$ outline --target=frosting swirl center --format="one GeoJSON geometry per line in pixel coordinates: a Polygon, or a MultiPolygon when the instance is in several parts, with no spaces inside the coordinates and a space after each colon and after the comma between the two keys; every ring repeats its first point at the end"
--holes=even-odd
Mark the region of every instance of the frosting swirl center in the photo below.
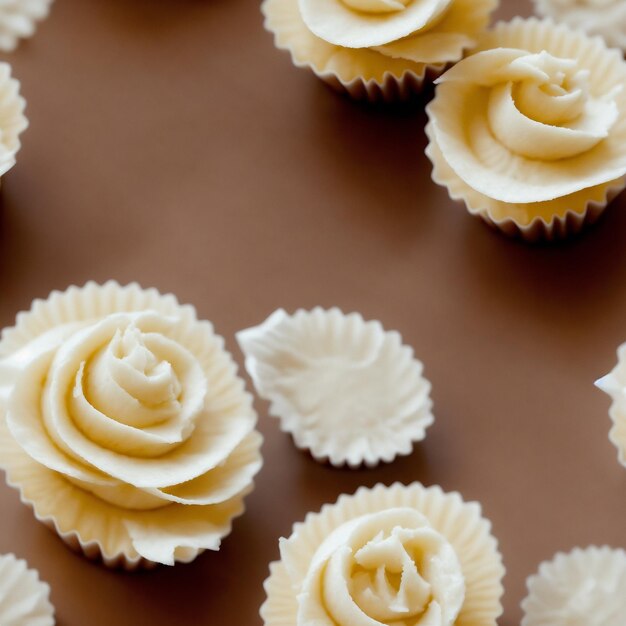
{"type": "Polygon", "coordinates": [[[576,60],[556,57],[544,51],[540,53],[519,56],[500,69],[489,94],[487,114],[490,128],[497,139],[512,152],[533,159],[554,160],[576,156],[590,150],[608,136],[610,130],[618,118],[618,110],[615,100],[616,92],[612,92],[601,98],[591,98],[589,87],[589,70],[581,70],[576,60]]]}
{"type": "Polygon", "coordinates": [[[341,626],[373,626],[379,624],[400,623],[415,626],[425,626],[432,624],[451,626],[457,618],[464,600],[465,582],[459,561],[450,543],[438,532],[432,528],[424,516],[413,509],[395,508],[357,518],[336,529],[318,549],[304,583],[298,621],[298,626],[309,626],[322,616],[341,626]]]}

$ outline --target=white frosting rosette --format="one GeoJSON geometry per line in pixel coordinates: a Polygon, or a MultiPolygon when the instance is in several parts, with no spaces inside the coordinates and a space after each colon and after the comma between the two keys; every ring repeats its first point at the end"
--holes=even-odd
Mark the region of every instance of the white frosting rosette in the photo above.
{"type": "Polygon", "coordinates": [[[581,29],[592,35],[599,35],[603,37],[609,46],[626,50],[626,2],[622,0],[534,0],[536,11],[540,16],[553,18],[556,22],[566,24],[573,28],[581,29]]]}
{"type": "Polygon", "coordinates": [[[610,441],[615,445],[618,451],[619,462],[626,468],[626,342],[618,348],[618,362],[611,372],[597,381],[596,386],[609,395],[613,399],[609,412],[610,417],[613,423],[609,436],[610,441]]]}
{"type": "Polygon", "coordinates": [[[509,23],[501,23],[491,32],[483,36],[475,54],[462,61],[439,79],[435,98],[427,108],[429,119],[426,131],[430,141],[426,152],[434,167],[432,180],[447,187],[453,198],[465,201],[468,210],[509,234],[520,234],[528,240],[560,237],[579,230],[584,224],[597,218],[610,200],[626,186],[626,63],[618,51],[608,49],[600,38],[591,39],[583,33],[545,21],[518,18],[509,23]]]}
{"type": "Polygon", "coordinates": [[[445,493],[438,487],[426,488],[417,482],[409,486],[395,484],[390,487],[378,485],[372,489],[361,488],[352,496],[342,495],[335,504],[324,506],[320,512],[308,514],[304,522],[295,524],[292,535],[280,541],[281,560],[270,565],[270,576],[265,583],[267,598],[259,612],[266,626],[494,626],[502,611],[501,601],[504,568],[489,522],[482,518],[480,504],[464,502],[458,493],[445,493]]]}
{"type": "Polygon", "coordinates": [[[291,433],[297,446],[309,450],[315,459],[338,466],[376,465],[381,461],[390,462],[398,455],[410,454],[414,441],[422,440],[434,419],[431,412],[430,383],[422,376],[423,364],[414,357],[412,348],[402,344],[400,333],[386,331],[378,321],[366,321],[357,313],[345,315],[337,308],[325,310],[318,307],[310,311],[298,310],[292,317],[280,308],[260,325],[237,333],[237,340],[246,357],[245,364],[259,395],[270,402],[270,414],[280,418],[282,431],[291,433]]]}
{"type": "Polygon", "coordinates": [[[358,99],[394,101],[406,99],[412,94],[420,91],[426,78],[433,78],[442,73],[447,65],[461,59],[464,52],[475,44],[475,38],[487,27],[491,12],[498,6],[498,0],[264,0],[262,7],[266,28],[274,34],[276,47],[289,51],[295,65],[308,68],[333,87],[358,99]]]}
{"type": "Polygon", "coordinates": [[[542,563],[538,574],[529,578],[527,582],[528,595],[522,603],[524,615],[520,626],[623,626],[626,622],[626,552],[622,550],[615,550],[605,547],[591,547],[586,549],[576,548],[570,554],[558,553],[552,561],[542,563]]]}
{"type": "Polygon", "coordinates": [[[29,569],[26,561],[17,559],[13,554],[0,555],[0,625],[5,626],[51,626],[55,625],[54,614],[54,609],[49,600],[50,586],[40,580],[37,570],[29,569]]]}
{"type": "Polygon", "coordinates": [[[18,314],[16,327],[4,330],[0,346],[0,465],[6,472],[9,484],[19,489],[23,501],[33,507],[36,517],[50,525],[69,543],[89,556],[102,556],[106,565],[130,568],[192,560],[204,549],[217,550],[223,537],[230,532],[232,518],[244,512],[243,498],[252,488],[253,477],[261,467],[260,436],[255,430],[256,414],[231,357],[208,321],[198,321],[194,307],[180,305],[174,296],[110,282],[102,286],[92,283],[34,302],[30,312],[18,314]]]}
{"type": "Polygon", "coordinates": [[[20,39],[27,38],[34,34],[37,22],[47,17],[53,0],[0,0],[0,50],[7,52],[13,51],[17,46],[20,39]]]}

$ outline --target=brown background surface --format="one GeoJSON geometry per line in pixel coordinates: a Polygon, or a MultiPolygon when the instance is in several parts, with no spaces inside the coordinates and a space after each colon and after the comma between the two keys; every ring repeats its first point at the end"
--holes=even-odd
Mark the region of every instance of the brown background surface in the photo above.
{"type": "MultiPolygon", "coordinates": [[[[0,223],[0,325],[6,325],[37,296],[89,279],[131,281],[173,292],[213,322],[241,363],[233,335],[237,330],[262,321],[273,309],[336,305],[380,320],[414,346],[432,383],[437,421],[411,456],[374,470],[343,471],[321,466],[295,448],[258,401],[266,462],[245,513],[219,553],[207,553],[193,563],[136,575],[111,572],[70,552],[19,503],[16,492],[0,485],[0,552],[13,551],[29,560],[52,586],[52,597],[61,626],[210,624],[214,626],[257,626],[268,562],[278,556],[277,540],[308,512],[365,483],[421,480],[481,501],[500,541],[507,568],[504,626],[518,625],[525,578],[556,551],[590,543],[626,545],[626,476],[608,439],[608,401],[591,383],[614,364],[616,347],[626,335],[626,197],[617,200],[598,225],[579,238],[555,247],[529,247],[496,235],[449,200],[445,190],[432,184],[425,148],[423,102],[400,110],[373,109],[337,96],[304,71],[293,68],[287,55],[274,49],[253,0],[58,0],[36,36],[10,57],[27,99],[30,122],[16,168],[5,178],[0,223]]],[[[530,2],[505,0],[499,17],[530,13],[530,2]]]]}

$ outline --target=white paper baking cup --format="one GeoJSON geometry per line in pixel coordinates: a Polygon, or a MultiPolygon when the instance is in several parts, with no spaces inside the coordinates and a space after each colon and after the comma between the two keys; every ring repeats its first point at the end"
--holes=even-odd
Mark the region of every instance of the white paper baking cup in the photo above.
{"type": "MultiPolygon", "coordinates": [[[[223,537],[230,533],[232,520],[244,511],[244,498],[253,488],[253,477],[261,467],[260,449],[262,438],[254,428],[256,416],[248,393],[231,356],[224,348],[224,340],[215,334],[209,322],[198,321],[193,306],[179,304],[174,295],[161,295],[155,289],[144,290],[135,283],[124,287],[111,280],[103,286],[91,282],[81,288],[73,287],[64,292],[54,292],[45,300],[36,300],[30,311],[18,315],[16,325],[3,331],[0,345],[0,467],[5,470],[8,484],[19,490],[22,501],[33,509],[36,518],[54,530],[71,547],[108,566],[129,569],[151,567],[158,563],[189,562],[206,549],[217,550],[223,537]],[[193,353],[210,383],[204,405],[214,429],[220,423],[243,423],[241,438],[231,444],[219,464],[202,476],[203,486],[198,487],[194,479],[166,490],[180,500],[164,501],[161,507],[144,510],[124,508],[99,497],[38,461],[19,444],[10,430],[7,418],[8,409],[15,406],[14,390],[29,382],[20,369],[20,359],[51,334],[68,330],[72,334],[113,313],[152,311],[178,322],[171,336],[193,353]],[[193,499],[195,489],[205,489],[207,485],[215,495],[205,504],[184,504],[193,499]]],[[[217,454],[209,449],[206,456],[217,454]]]]}
{"type": "Polygon", "coordinates": [[[558,553],[552,561],[541,563],[538,573],[527,580],[528,594],[522,603],[524,615],[520,626],[623,626],[626,622],[626,553],[623,549],[615,550],[606,546],[602,547],[576,548],[570,553],[558,553]]]}
{"type": "Polygon", "coordinates": [[[55,622],[54,615],[54,609],[49,600],[50,588],[48,584],[41,581],[36,570],[28,568],[26,561],[17,559],[13,554],[0,555],[0,625],[5,626],[53,626],[55,622]]]}
{"type": "Polygon", "coordinates": [[[267,597],[259,612],[266,626],[292,626],[297,623],[298,599],[299,590],[309,570],[316,551],[330,534],[345,523],[364,515],[395,508],[411,508],[425,516],[432,527],[444,536],[454,549],[461,565],[465,581],[465,600],[454,626],[495,626],[502,611],[501,599],[503,592],[502,580],[505,571],[496,541],[491,532],[491,523],[482,516],[480,504],[474,502],[466,503],[458,493],[447,493],[437,486],[426,488],[418,482],[407,486],[396,483],[389,487],[380,484],[371,489],[362,487],[353,495],[342,495],[335,504],[325,505],[319,513],[308,513],[304,522],[295,524],[290,538],[281,541],[281,561],[270,564],[270,575],[264,585],[267,597]]]}
{"type": "Polygon", "coordinates": [[[434,419],[431,411],[430,384],[422,375],[423,364],[414,357],[412,348],[403,344],[399,333],[385,330],[378,321],[366,321],[357,313],[345,315],[337,308],[327,310],[316,308],[311,311],[299,310],[292,317],[280,308],[261,325],[239,332],[236,339],[246,357],[245,364],[259,395],[270,402],[270,414],[280,419],[281,429],[291,434],[297,447],[308,450],[316,460],[339,466],[376,466],[380,461],[391,462],[396,456],[410,454],[414,442],[422,440],[434,419]]]}

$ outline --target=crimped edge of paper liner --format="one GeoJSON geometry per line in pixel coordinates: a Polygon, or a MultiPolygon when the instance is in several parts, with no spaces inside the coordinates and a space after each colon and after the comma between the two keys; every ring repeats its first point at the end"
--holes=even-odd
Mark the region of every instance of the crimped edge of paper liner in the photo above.
{"type": "MultiPolygon", "coordinates": [[[[375,78],[367,79],[358,76],[350,80],[344,80],[336,72],[319,70],[313,62],[306,59],[301,59],[297,57],[294,50],[287,44],[280,41],[280,33],[272,29],[264,0],[261,4],[261,12],[264,18],[264,27],[273,37],[274,46],[278,49],[289,53],[293,64],[298,68],[310,70],[320,79],[337,92],[358,101],[389,104],[406,102],[422,92],[427,85],[431,84],[457,61],[453,60],[446,63],[428,63],[419,64],[419,72],[407,69],[400,76],[390,71],[385,71],[381,82],[375,78]]],[[[497,0],[489,13],[490,16],[497,7],[497,0]]]]}
{"type": "Polygon", "coordinates": [[[426,438],[428,428],[434,424],[433,401],[431,396],[432,384],[424,375],[424,364],[416,355],[413,347],[403,342],[402,334],[395,330],[387,330],[379,320],[367,320],[358,312],[345,313],[336,306],[328,309],[318,306],[310,310],[299,308],[292,315],[279,308],[257,326],[239,331],[235,336],[245,357],[245,368],[251,379],[258,395],[269,402],[268,414],[278,420],[281,432],[290,435],[296,448],[307,453],[317,462],[339,468],[347,467],[352,469],[377,467],[381,463],[392,463],[397,457],[408,456],[413,452],[415,444],[426,438]],[[292,322],[297,314],[322,314],[327,317],[339,314],[344,320],[351,317],[365,327],[369,325],[385,339],[396,338],[399,350],[405,349],[409,351],[409,358],[412,365],[419,369],[419,377],[424,386],[425,399],[420,411],[420,432],[408,437],[402,442],[402,446],[396,446],[391,455],[378,454],[375,458],[364,458],[359,462],[352,462],[345,456],[332,457],[331,454],[321,454],[309,443],[307,432],[298,429],[299,417],[292,412],[286,413],[281,407],[282,403],[275,393],[268,393],[263,389],[264,385],[262,377],[259,373],[259,363],[257,358],[248,354],[240,338],[246,331],[263,327],[275,316],[280,314],[292,322]]]}
{"type": "Polygon", "coordinates": [[[425,152],[432,164],[431,179],[438,185],[446,188],[451,199],[464,205],[470,214],[481,218],[487,225],[509,237],[518,238],[530,243],[558,241],[579,233],[586,227],[595,223],[605,211],[607,207],[626,187],[626,177],[606,184],[603,193],[604,197],[601,201],[589,199],[582,211],[569,209],[561,216],[553,214],[548,221],[542,216],[536,216],[527,224],[519,223],[512,217],[494,218],[489,208],[479,201],[483,195],[473,190],[466,192],[466,185],[452,170],[449,176],[445,176],[439,167],[437,157],[433,154],[434,140],[430,121],[425,129],[429,142],[425,152]]]}
{"type": "MultiPolygon", "coordinates": [[[[50,600],[50,595],[51,589],[49,584],[41,579],[39,571],[37,569],[30,567],[29,563],[24,559],[19,558],[13,553],[0,554],[0,563],[10,563],[9,567],[14,568],[18,567],[23,568],[19,576],[21,580],[25,577],[29,578],[28,582],[32,596],[38,598],[38,603],[42,603],[41,609],[45,611],[47,619],[46,625],[52,626],[55,622],[54,617],[55,613],[55,609],[50,600]]],[[[44,617],[39,614],[39,618],[44,617]]],[[[43,624],[38,621],[37,624],[43,624]]]]}
{"type": "MultiPolygon", "coordinates": [[[[130,572],[140,570],[151,570],[163,564],[145,558],[141,556],[131,557],[122,550],[109,554],[99,540],[85,540],[77,529],[63,529],[54,515],[40,515],[37,509],[37,503],[25,497],[20,483],[10,478],[10,470],[5,470],[6,484],[18,492],[21,503],[27,506],[32,512],[36,520],[44,525],[56,534],[70,549],[92,561],[99,563],[110,569],[121,569],[130,572]]],[[[237,502],[237,507],[230,519],[226,532],[220,538],[225,539],[232,531],[232,522],[246,512],[244,498],[254,490],[254,480],[244,491],[236,495],[232,500],[237,502]]],[[[189,549],[189,554],[184,558],[176,558],[174,563],[190,563],[206,550],[204,549],[189,549]]]]}
{"type": "MultiPolygon", "coordinates": [[[[54,290],[44,299],[35,299],[29,310],[17,313],[15,326],[3,328],[0,338],[0,359],[14,353],[29,342],[52,328],[65,324],[92,320],[117,312],[130,312],[151,309],[166,315],[175,315],[187,325],[202,325],[212,338],[213,348],[224,357],[224,367],[237,384],[242,403],[249,405],[249,410],[256,416],[252,404],[252,396],[245,388],[245,383],[238,373],[236,364],[230,352],[226,350],[224,338],[215,332],[212,324],[205,320],[198,320],[195,307],[189,304],[181,305],[174,294],[162,294],[155,288],[145,289],[135,282],[122,286],[114,279],[101,284],[91,281],[80,287],[73,285],[63,291],[54,290]]],[[[3,463],[7,484],[19,492],[21,502],[31,509],[35,518],[58,534],[69,547],[90,559],[98,561],[110,568],[119,568],[131,571],[139,569],[151,569],[160,564],[140,556],[132,557],[121,551],[112,554],[107,552],[99,540],[84,540],[77,529],[62,528],[54,514],[41,515],[37,510],[37,503],[25,496],[20,482],[11,478],[11,468],[3,463]]],[[[254,480],[244,490],[226,501],[237,503],[222,539],[230,534],[233,520],[245,512],[244,498],[254,489],[254,480]]],[[[205,550],[187,548],[188,554],[185,558],[177,558],[175,562],[188,563],[194,559],[205,550]]],[[[253,429],[247,436],[254,436],[258,438],[259,457],[263,439],[260,433],[253,429]]]]}
{"type": "MultiPolygon", "coordinates": [[[[425,487],[417,481],[407,486],[397,482],[388,487],[380,483],[372,488],[361,487],[352,495],[341,495],[335,504],[325,504],[318,513],[308,513],[304,521],[294,524],[292,534],[302,534],[292,553],[306,564],[298,575],[303,579],[309,564],[318,547],[329,534],[345,522],[365,514],[396,507],[413,507],[424,514],[435,529],[442,533],[455,548],[467,580],[469,570],[474,578],[466,590],[466,599],[454,626],[496,626],[498,617],[504,612],[501,601],[504,590],[502,583],[505,571],[497,541],[491,533],[491,522],[483,517],[480,504],[476,502],[465,502],[458,492],[445,492],[438,486],[425,487]],[[455,529],[454,524],[461,516],[469,518],[455,529]],[[468,596],[472,598],[468,610],[468,596]]],[[[294,626],[298,607],[296,596],[300,584],[291,578],[283,560],[270,563],[270,575],[263,583],[267,596],[259,612],[265,626],[294,626]]]]}
{"type": "MultiPolygon", "coordinates": [[[[596,561],[621,558],[626,565],[626,550],[619,548],[612,548],[606,545],[600,547],[593,545],[586,548],[577,547],[569,552],[557,552],[551,560],[541,562],[537,573],[528,577],[526,583],[528,593],[521,603],[521,608],[524,614],[521,621],[520,626],[536,626],[528,614],[533,607],[535,591],[546,579],[558,574],[569,567],[574,563],[581,560],[588,562],[592,559],[596,561]]],[[[543,620],[537,626],[542,626],[543,620]]]]}

